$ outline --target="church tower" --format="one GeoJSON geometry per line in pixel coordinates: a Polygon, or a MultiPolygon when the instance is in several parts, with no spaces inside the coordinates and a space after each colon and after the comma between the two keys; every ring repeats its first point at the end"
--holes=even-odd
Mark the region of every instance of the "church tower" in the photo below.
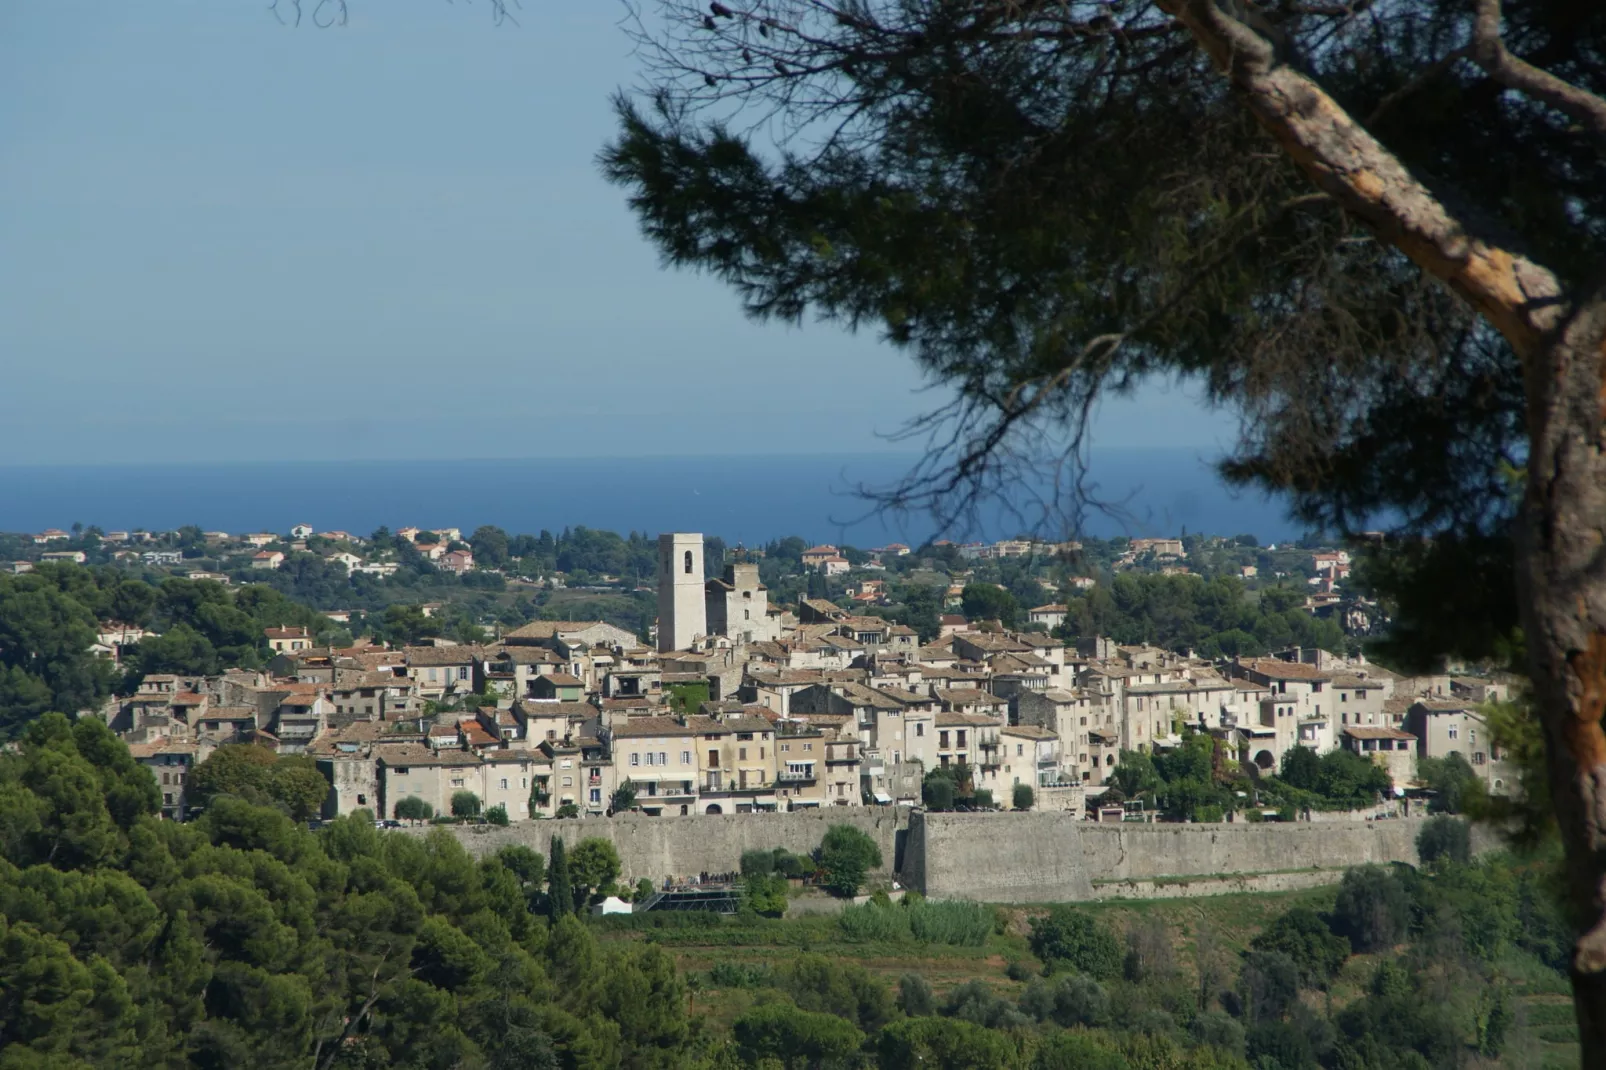
{"type": "Polygon", "coordinates": [[[699,533],[667,533],[659,535],[658,620],[658,648],[660,652],[688,649],[696,638],[707,635],[704,581],[703,536],[699,533]]]}

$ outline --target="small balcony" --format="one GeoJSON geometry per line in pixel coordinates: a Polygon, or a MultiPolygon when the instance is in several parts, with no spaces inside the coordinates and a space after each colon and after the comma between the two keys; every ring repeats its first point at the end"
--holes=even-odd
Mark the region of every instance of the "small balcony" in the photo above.
{"type": "Polygon", "coordinates": [[[818,779],[811,765],[808,769],[783,769],[778,772],[778,780],[782,782],[810,782],[818,779]]]}

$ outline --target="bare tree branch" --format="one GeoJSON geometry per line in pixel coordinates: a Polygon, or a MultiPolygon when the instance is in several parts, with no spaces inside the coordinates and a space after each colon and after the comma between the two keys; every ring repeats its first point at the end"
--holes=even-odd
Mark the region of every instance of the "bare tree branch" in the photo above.
{"type": "Polygon", "coordinates": [[[1606,100],[1515,56],[1506,48],[1501,33],[1502,12],[1500,0],[1477,0],[1477,11],[1469,53],[1472,59],[1500,84],[1520,92],[1553,108],[1580,123],[1597,136],[1606,137],[1606,100]]]}
{"type": "Polygon", "coordinates": [[[1483,237],[1495,229],[1489,223],[1459,217],[1307,75],[1277,60],[1272,44],[1225,10],[1216,0],[1155,0],[1159,6],[1182,21],[1239,92],[1248,110],[1278,141],[1318,187],[1435,278],[1450,286],[1491,322],[1526,360],[1538,352],[1544,339],[1565,318],[1565,288],[1555,272],[1496,239],[1483,237]]]}

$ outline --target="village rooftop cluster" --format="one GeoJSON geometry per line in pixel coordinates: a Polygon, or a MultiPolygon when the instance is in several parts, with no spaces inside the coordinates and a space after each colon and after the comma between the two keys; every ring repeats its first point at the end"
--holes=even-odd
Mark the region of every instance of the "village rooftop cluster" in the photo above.
{"type": "MultiPolygon", "coordinates": [[[[266,668],[199,677],[153,674],[103,713],[161,784],[165,815],[185,817],[188,773],[220,744],[249,743],[314,758],[331,783],[326,816],[366,809],[390,817],[410,798],[444,814],[462,791],[517,820],[609,814],[624,788],[633,808],[648,815],[728,814],[838,807],[921,805],[923,777],[935,768],[965,767],[976,788],[1007,805],[1017,784],[1031,787],[1035,807],[1110,817],[1093,805],[1125,750],[1153,755],[1181,745],[1186,733],[1208,733],[1269,774],[1292,748],[1348,749],[1386,768],[1398,791],[1416,783],[1416,760],[1460,754],[1493,794],[1512,791],[1515,773],[1493,744],[1480,705],[1505,697],[1505,684],[1477,677],[1402,677],[1356,656],[1299,648],[1272,657],[1207,659],[1095,637],[1065,641],[1042,630],[1062,624],[1065,605],[1036,605],[1022,631],[945,613],[938,638],[926,644],[906,625],[856,612],[852,600],[874,601],[879,581],[866,578],[842,605],[816,596],[774,606],[752,560],[726,561],[719,575],[706,579],[701,534],[664,534],[658,539],[657,623],[649,643],[605,620],[536,621],[477,645],[437,639],[395,648],[363,641],[346,648],[318,647],[305,628],[270,628],[264,637],[276,655],[266,668]]],[[[1342,580],[1350,565],[1346,551],[1314,554],[1318,588],[1342,580]]],[[[1146,540],[1131,550],[1186,568],[1181,540],[1146,540]]],[[[833,546],[818,546],[804,553],[805,567],[826,573],[845,561],[833,546]]],[[[1032,552],[1007,542],[961,549],[968,557],[1032,552]]],[[[461,532],[437,531],[441,562],[453,554],[461,532]]],[[[332,531],[323,538],[362,547],[356,537],[332,531]]],[[[875,550],[881,557],[909,552],[896,544],[875,550]]],[[[103,643],[127,642],[110,624],[103,643]]]]}

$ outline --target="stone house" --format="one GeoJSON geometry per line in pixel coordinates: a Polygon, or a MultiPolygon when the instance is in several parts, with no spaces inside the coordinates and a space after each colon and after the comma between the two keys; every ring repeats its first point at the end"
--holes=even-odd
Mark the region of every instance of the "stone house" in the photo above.
{"type": "Polygon", "coordinates": [[[699,732],[682,720],[666,716],[631,717],[611,730],[609,738],[618,784],[629,780],[636,788],[636,805],[649,814],[689,814],[697,803],[702,766],[697,754],[699,732]]]}

